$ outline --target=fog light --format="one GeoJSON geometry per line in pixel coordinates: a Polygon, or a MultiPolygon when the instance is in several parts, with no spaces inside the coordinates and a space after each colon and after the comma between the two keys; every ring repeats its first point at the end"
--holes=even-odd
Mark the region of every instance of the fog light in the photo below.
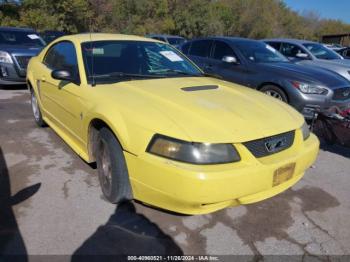
{"type": "Polygon", "coordinates": [[[4,77],[8,77],[8,73],[6,68],[2,66],[0,67],[1,73],[1,75],[4,77]]]}

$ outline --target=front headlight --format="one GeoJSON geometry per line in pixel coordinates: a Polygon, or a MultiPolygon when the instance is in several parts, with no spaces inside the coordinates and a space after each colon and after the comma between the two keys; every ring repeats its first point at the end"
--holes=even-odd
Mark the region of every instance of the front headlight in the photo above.
{"type": "Polygon", "coordinates": [[[6,63],[10,63],[12,64],[13,62],[9,54],[9,53],[2,51],[0,51],[0,62],[6,63]]]}
{"type": "Polygon", "coordinates": [[[310,130],[306,122],[304,122],[301,128],[303,136],[303,140],[306,140],[310,135],[310,130]]]}
{"type": "Polygon", "coordinates": [[[304,83],[296,81],[292,81],[292,85],[298,89],[303,93],[308,94],[315,94],[326,95],[328,92],[328,90],[322,87],[321,87],[314,85],[306,83],[304,83]]]}
{"type": "Polygon", "coordinates": [[[168,137],[161,135],[155,135],[151,141],[147,149],[147,152],[160,156],[171,159],[183,162],[195,164],[221,164],[225,163],[236,162],[240,160],[240,157],[234,146],[231,144],[220,144],[200,143],[196,143],[188,142],[168,137]]]}

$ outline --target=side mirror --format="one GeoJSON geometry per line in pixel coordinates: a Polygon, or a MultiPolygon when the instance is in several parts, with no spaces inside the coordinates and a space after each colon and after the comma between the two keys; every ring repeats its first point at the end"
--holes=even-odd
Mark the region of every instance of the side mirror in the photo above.
{"type": "Polygon", "coordinates": [[[239,64],[239,63],[236,57],[232,56],[224,56],[222,59],[223,62],[228,63],[235,64],[239,64]]]}
{"type": "Polygon", "coordinates": [[[296,56],[297,58],[304,59],[308,59],[308,55],[304,53],[297,53],[296,56]]]}
{"type": "Polygon", "coordinates": [[[76,79],[72,76],[70,71],[66,70],[53,70],[51,74],[52,78],[59,80],[61,80],[71,82],[75,82],[76,79]]]}

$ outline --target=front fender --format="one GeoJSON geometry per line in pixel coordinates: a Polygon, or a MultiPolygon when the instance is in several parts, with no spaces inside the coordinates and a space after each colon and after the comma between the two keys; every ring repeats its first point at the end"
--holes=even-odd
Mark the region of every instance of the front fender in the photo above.
{"type": "Polygon", "coordinates": [[[104,122],[112,131],[120,143],[124,151],[126,151],[132,154],[137,155],[145,151],[151,139],[154,134],[154,131],[145,128],[130,120],[130,116],[125,115],[121,112],[116,111],[115,109],[107,108],[99,108],[101,109],[91,111],[86,114],[85,119],[83,123],[83,131],[87,142],[88,148],[90,148],[89,141],[90,139],[91,125],[94,120],[100,120],[104,122]]]}
{"type": "Polygon", "coordinates": [[[37,91],[35,86],[34,79],[33,71],[31,69],[33,65],[33,59],[31,59],[29,63],[27,68],[26,79],[28,89],[30,92],[30,89],[29,84],[30,84],[32,88],[36,91],[37,91]]]}

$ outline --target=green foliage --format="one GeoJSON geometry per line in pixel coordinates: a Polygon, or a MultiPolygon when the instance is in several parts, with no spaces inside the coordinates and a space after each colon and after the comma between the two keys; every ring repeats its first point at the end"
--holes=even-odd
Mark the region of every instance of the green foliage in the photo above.
{"type": "Polygon", "coordinates": [[[52,29],[72,33],[89,31],[112,32],[143,35],[149,33],[160,33],[181,35],[189,38],[210,35],[225,35],[255,38],[276,37],[290,37],[310,39],[318,39],[322,34],[350,33],[350,25],[337,20],[321,19],[317,14],[310,12],[300,14],[291,10],[280,0],[89,0],[9,0],[0,2],[0,26],[25,26],[32,27],[40,31],[52,29]]]}
{"type": "Polygon", "coordinates": [[[25,26],[34,28],[38,30],[43,30],[54,29],[74,33],[82,31],[87,31],[88,21],[93,16],[93,11],[90,10],[88,2],[84,0],[24,0],[16,4],[17,3],[2,4],[0,10],[1,10],[0,23],[3,26],[25,26]],[[9,12],[9,6],[11,6],[11,12],[9,12]]]}

